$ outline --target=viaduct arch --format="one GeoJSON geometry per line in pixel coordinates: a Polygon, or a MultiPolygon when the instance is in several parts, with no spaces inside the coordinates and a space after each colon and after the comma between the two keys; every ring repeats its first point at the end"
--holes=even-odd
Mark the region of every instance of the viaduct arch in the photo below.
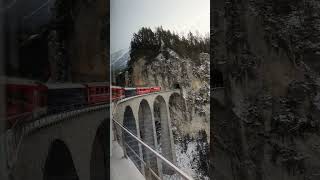
{"type": "MultiPolygon", "coordinates": [[[[141,155],[141,153],[139,150],[139,145],[137,141],[132,137],[127,134],[124,134],[124,143],[129,142],[131,142],[131,144],[132,148],[130,148],[125,144],[124,144],[125,148],[126,149],[124,149],[127,155],[133,162],[138,168],[141,172],[142,170],[142,166],[140,160],[139,162],[139,157],[137,157],[137,155],[141,155]]],[[[125,108],[124,117],[123,126],[127,128],[130,132],[137,136],[138,136],[136,119],[135,118],[132,110],[129,105],[125,108]]]]}
{"type": "MultiPolygon", "coordinates": [[[[121,100],[115,104],[114,119],[125,127],[134,134],[136,129],[136,135],[150,146],[160,151],[163,156],[175,164],[176,162],[176,156],[174,146],[173,135],[171,127],[171,119],[169,111],[169,101],[172,95],[180,94],[180,90],[176,90],[172,91],[167,91],[137,96],[121,100]]],[[[160,177],[164,174],[161,173],[170,174],[173,172],[166,169],[156,157],[151,155],[151,153],[147,153],[145,149],[138,145],[135,150],[136,154],[140,153],[140,159],[142,159],[151,166],[153,170],[157,170],[160,177]]],[[[124,143],[131,141],[124,135],[124,143]]],[[[129,158],[132,156],[126,148],[126,153],[129,158]]],[[[146,176],[148,176],[146,169],[142,169],[146,176]]],[[[116,132],[116,136],[119,136],[119,132],[116,132]]],[[[135,159],[130,159],[135,162],[135,159]]]]}
{"type": "Polygon", "coordinates": [[[68,148],[64,142],[60,140],[56,140],[51,143],[48,156],[46,160],[45,166],[44,169],[44,174],[43,179],[46,180],[62,179],[67,180],[79,180],[73,161],[71,154],[68,148]]]}
{"type": "Polygon", "coordinates": [[[17,160],[12,163],[14,163],[10,173],[13,179],[36,180],[66,179],[79,180],[92,180],[104,178],[109,176],[107,159],[109,152],[107,141],[109,129],[109,114],[110,110],[108,105],[102,105],[102,106],[73,111],[67,113],[49,116],[27,124],[23,127],[24,135],[19,146],[19,150],[16,155],[17,160]]]}

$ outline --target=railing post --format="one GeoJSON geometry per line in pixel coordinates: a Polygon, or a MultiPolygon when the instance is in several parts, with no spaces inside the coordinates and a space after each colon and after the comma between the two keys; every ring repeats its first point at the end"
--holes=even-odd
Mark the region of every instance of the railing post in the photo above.
{"type": "MultiPolygon", "coordinates": [[[[139,121],[136,121],[137,136],[140,140],[141,139],[140,128],[139,121]]],[[[141,144],[139,143],[138,142],[139,154],[141,159],[143,159],[143,148],[141,144]]],[[[141,162],[141,170],[143,175],[145,176],[145,171],[143,162],[141,162]]]]}
{"type": "Polygon", "coordinates": [[[150,169],[150,163],[148,162],[146,162],[145,169],[145,176],[146,180],[152,180],[152,175],[150,169]]]}

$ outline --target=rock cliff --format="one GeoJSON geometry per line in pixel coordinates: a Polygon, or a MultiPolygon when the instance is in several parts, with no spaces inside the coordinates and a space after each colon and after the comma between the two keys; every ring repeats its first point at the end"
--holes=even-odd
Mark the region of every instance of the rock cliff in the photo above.
{"type": "Polygon", "coordinates": [[[307,1],[268,0],[264,1],[250,1],[218,0],[213,2],[211,11],[212,15],[212,41],[213,70],[221,73],[223,78],[224,103],[221,103],[212,96],[211,103],[212,112],[211,127],[211,178],[219,180],[237,179],[242,180],[282,180],[286,179],[295,180],[307,179],[312,180],[319,179],[320,166],[319,131],[320,114],[319,103],[319,70],[320,30],[319,26],[320,20],[320,2],[311,0],[307,1]]]}
{"type": "Polygon", "coordinates": [[[184,170],[192,174],[197,179],[208,179],[208,166],[209,134],[209,119],[210,115],[209,108],[209,88],[210,90],[209,84],[210,78],[209,74],[210,68],[210,58],[208,53],[200,53],[197,61],[179,55],[174,51],[168,48],[163,48],[157,56],[150,60],[145,57],[141,57],[131,65],[131,69],[129,76],[131,81],[134,86],[161,86],[163,90],[170,89],[181,88],[185,97],[173,97],[170,102],[170,112],[177,156],[178,165],[184,170]]]}

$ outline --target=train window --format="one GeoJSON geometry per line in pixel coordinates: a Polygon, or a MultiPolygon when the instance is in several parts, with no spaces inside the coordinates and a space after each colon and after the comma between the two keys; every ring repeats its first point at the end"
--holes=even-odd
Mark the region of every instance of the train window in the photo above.
{"type": "Polygon", "coordinates": [[[117,95],[117,92],[116,91],[112,91],[112,95],[115,96],[117,95]]]}
{"type": "Polygon", "coordinates": [[[27,91],[23,92],[23,89],[16,89],[12,94],[11,99],[12,97],[13,103],[14,104],[18,104],[22,106],[23,107],[33,101],[33,97],[30,93],[30,92],[27,91]]]}

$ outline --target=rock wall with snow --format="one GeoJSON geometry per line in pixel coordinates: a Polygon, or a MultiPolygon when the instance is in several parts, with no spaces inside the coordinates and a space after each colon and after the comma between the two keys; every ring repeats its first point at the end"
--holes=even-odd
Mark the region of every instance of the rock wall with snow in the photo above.
{"type": "Polygon", "coordinates": [[[170,49],[167,48],[160,51],[160,53],[153,59],[140,58],[131,65],[131,72],[129,76],[133,86],[160,86],[164,89],[173,89],[179,87],[183,89],[184,95],[183,100],[181,97],[173,98],[170,102],[170,113],[172,120],[172,124],[175,141],[178,165],[187,172],[191,173],[196,179],[206,179],[208,175],[208,158],[209,138],[209,120],[210,114],[209,107],[209,99],[210,63],[209,54],[205,53],[199,53],[199,61],[196,62],[189,58],[180,57],[177,53],[170,49]],[[186,102],[186,106],[182,105],[186,102]]]}
{"type": "Polygon", "coordinates": [[[144,58],[140,58],[132,67],[132,72],[130,76],[133,86],[161,86],[164,90],[177,88],[177,85],[183,89],[187,106],[188,119],[185,121],[191,121],[198,118],[192,118],[194,117],[198,117],[203,120],[204,124],[203,128],[209,134],[208,124],[209,120],[209,95],[210,65],[209,54],[203,53],[199,54],[200,63],[198,64],[187,58],[182,58],[172,50],[167,49],[163,51],[150,62],[145,60],[144,58]]]}
{"type": "Polygon", "coordinates": [[[211,99],[213,112],[211,123],[211,179],[228,180],[234,179],[243,180],[315,180],[320,178],[320,161],[319,157],[320,151],[319,146],[320,142],[319,131],[320,114],[319,103],[319,67],[320,33],[319,22],[320,2],[311,0],[302,1],[277,0],[257,1],[250,1],[218,0],[213,2],[211,11],[212,15],[212,44],[213,64],[216,70],[223,74],[223,79],[225,98],[225,105],[211,99]]]}

